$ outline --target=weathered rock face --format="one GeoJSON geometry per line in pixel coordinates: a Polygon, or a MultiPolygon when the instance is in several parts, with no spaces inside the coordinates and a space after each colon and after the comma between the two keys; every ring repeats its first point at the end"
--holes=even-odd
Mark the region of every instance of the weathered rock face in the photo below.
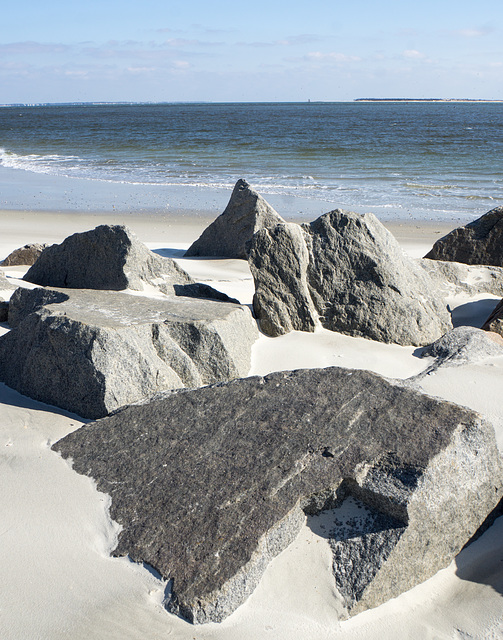
{"type": "Polygon", "coordinates": [[[172,597],[166,607],[193,622],[220,621],[246,599],[256,585],[268,562],[293,540],[307,515],[336,506],[349,497],[362,501],[372,513],[371,521],[357,536],[354,546],[339,539],[334,571],[351,613],[378,605],[417,584],[448,564],[498,502],[502,492],[502,469],[492,427],[470,410],[420,394],[369,372],[330,368],[276,373],[193,390],[171,392],[88,425],[60,440],[53,448],[72,460],[75,471],[94,477],[99,490],[111,494],[111,517],[123,526],[114,554],[150,564],[173,583],[172,597]]]}
{"type": "Polygon", "coordinates": [[[43,286],[82,289],[122,290],[127,288],[142,291],[146,284],[156,286],[165,292],[172,292],[172,284],[188,284],[194,281],[173,260],[156,255],[140,242],[132,231],[121,225],[101,225],[90,231],[75,234],[65,239],[61,244],[48,247],[24,276],[24,280],[43,286]]]}
{"type": "Polygon", "coordinates": [[[0,380],[26,395],[71,411],[88,418],[102,417],[121,406],[162,390],[187,386],[194,387],[246,375],[250,367],[251,347],[259,332],[248,308],[233,304],[188,298],[152,299],[120,293],[83,290],[19,290],[15,294],[9,318],[15,328],[0,338],[0,380]]]}
{"type": "Polygon", "coordinates": [[[436,361],[433,369],[443,366],[455,366],[479,362],[491,357],[503,356],[503,338],[497,335],[491,336],[488,332],[474,327],[460,326],[450,331],[423,350],[421,357],[434,357],[436,361]]]}
{"type": "Polygon", "coordinates": [[[468,265],[463,263],[426,259],[422,258],[416,261],[419,266],[424,269],[435,282],[436,286],[445,296],[453,294],[466,293],[470,295],[476,295],[480,293],[487,293],[503,297],[503,267],[480,265],[468,265]]]}
{"type": "Polygon", "coordinates": [[[9,301],[11,295],[15,288],[2,271],[0,273],[0,322],[4,322],[8,319],[9,301]]]}
{"type": "Polygon", "coordinates": [[[497,207],[465,226],[456,229],[434,243],[432,250],[425,257],[430,259],[460,262],[470,264],[492,265],[503,267],[503,207],[497,207]]]}
{"type": "Polygon", "coordinates": [[[254,238],[249,260],[255,283],[254,309],[262,330],[270,335],[278,335],[294,328],[311,332],[318,318],[323,327],[346,334],[405,345],[423,345],[431,343],[452,326],[448,312],[434,283],[425,271],[405,255],[394,238],[372,214],[360,214],[335,210],[302,227],[306,249],[302,250],[302,240],[294,225],[284,226],[280,229],[259,231],[254,238]],[[299,255],[291,256],[292,251],[299,255]]]}
{"type": "Polygon", "coordinates": [[[493,332],[503,337],[503,299],[497,305],[491,314],[482,327],[482,329],[488,332],[493,332]]]}
{"type": "Polygon", "coordinates": [[[224,211],[202,234],[188,249],[185,256],[217,256],[242,259],[247,259],[251,240],[254,234],[260,229],[274,226],[279,223],[283,222],[283,218],[244,180],[240,179],[235,186],[228,204],[224,211]]]}
{"type": "Polygon", "coordinates": [[[44,249],[50,245],[45,244],[31,243],[15,250],[1,263],[4,266],[33,265],[36,261],[44,249]]]}

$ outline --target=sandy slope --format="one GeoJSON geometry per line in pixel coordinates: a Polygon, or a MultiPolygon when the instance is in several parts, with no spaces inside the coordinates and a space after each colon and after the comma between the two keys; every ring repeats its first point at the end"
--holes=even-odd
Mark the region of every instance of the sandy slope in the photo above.
{"type": "MultiPolygon", "coordinates": [[[[384,605],[342,623],[338,621],[338,601],[330,572],[330,554],[326,540],[318,535],[315,518],[306,524],[295,542],[271,563],[257,589],[245,604],[223,623],[194,627],[166,613],[161,604],[166,585],[139,565],[108,556],[119,530],[107,517],[108,498],[96,491],[91,480],[75,474],[65,462],[49,449],[51,444],[82,424],[78,417],[31,400],[0,384],[0,638],[7,640],[111,639],[157,640],[172,638],[183,640],[343,639],[502,638],[503,630],[503,517],[448,567],[423,584],[384,605]]],[[[414,348],[385,345],[320,330],[312,334],[295,332],[273,340],[262,335],[254,346],[251,373],[263,374],[273,370],[333,365],[369,369],[390,377],[407,378],[424,369],[428,363],[416,357],[414,348]]],[[[424,391],[472,407],[493,420],[500,446],[503,450],[503,358],[494,358],[481,364],[442,370],[421,381],[424,391]]],[[[59,241],[71,232],[95,227],[94,219],[48,217],[35,222],[29,215],[22,221],[0,216],[0,257],[29,240],[59,241]]],[[[240,260],[180,260],[180,264],[199,279],[204,280],[249,304],[254,287],[246,264],[240,260]]],[[[158,220],[138,222],[139,236],[157,251],[180,258],[181,248],[198,235],[196,228],[179,225],[160,229],[158,220]]],[[[476,323],[497,300],[488,295],[476,300],[458,299],[468,322],[476,323]]],[[[413,256],[425,254],[438,230],[427,229],[417,242],[407,228],[403,244],[413,256]]],[[[5,270],[10,277],[21,277],[23,269],[12,267],[5,270]]]]}

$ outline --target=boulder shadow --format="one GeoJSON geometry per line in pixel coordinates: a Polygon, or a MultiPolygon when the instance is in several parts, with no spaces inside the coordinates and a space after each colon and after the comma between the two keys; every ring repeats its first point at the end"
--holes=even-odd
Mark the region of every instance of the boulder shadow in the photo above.
{"type": "Polygon", "coordinates": [[[461,326],[469,326],[477,328],[481,328],[488,318],[500,300],[498,299],[491,298],[466,303],[458,306],[452,312],[452,323],[454,328],[461,326]]]}

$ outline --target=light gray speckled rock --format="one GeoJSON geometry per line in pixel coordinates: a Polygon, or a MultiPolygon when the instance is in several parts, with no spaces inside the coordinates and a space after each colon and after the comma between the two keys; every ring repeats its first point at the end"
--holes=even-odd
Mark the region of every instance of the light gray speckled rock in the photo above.
{"type": "Polygon", "coordinates": [[[302,262],[298,256],[291,257],[294,235],[292,226],[282,228],[281,232],[265,230],[258,232],[254,238],[249,260],[255,283],[254,309],[263,331],[273,336],[294,328],[310,331],[319,317],[320,325],[331,330],[384,342],[418,346],[431,343],[452,326],[449,314],[433,281],[423,269],[405,255],[394,238],[372,214],[361,214],[336,210],[322,216],[312,223],[301,227],[309,257],[307,262],[300,247],[299,233],[295,231],[295,245],[302,262]],[[290,302],[291,298],[297,298],[297,305],[290,302]],[[298,306],[304,311],[298,315],[298,306]]]}
{"type": "Polygon", "coordinates": [[[491,336],[488,332],[477,328],[466,326],[461,326],[453,329],[423,350],[421,357],[427,356],[436,358],[435,369],[441,366],[454,366],[477,363],[491,357],[503,356],[503,339],[497,335],[491,336]]]}
{"type": "Polygon", "coordinates": [[[4,273],[0,271],[0,322],[4,322],[8,320],[9,304],[9,300],[12,293],[16,288],[9,280],[4,273]]]}
{"type": "Polygon", "coordinates": [[[184,256],[218,256],[242,259],[247,259],[250,243],[253,236],[259,229],[271,227],[284,221],[283,219],[245,180],[239,179],[235,186],[228,204],[224,211],[212,224],[207,227],[198,240],[193,243],[186,252],[184,256]]]}
{"type": "Polygon", "coordinates": [[[4,266],[33,265],[39,257],[43,250],[49,246],[49,244],[31,243],[17,249],[10,253],[1,264],[4,266]]]}
{"type": "Polygon", "coordinates": [[[92,230],[71,235],[58,245],[53,245],[45,249],[37,261],[24,276],[24,280],[43,286],[82,289],[120,290],[127,289],[142,291],[146,284],[156,286],[166,293],[173,293],[173,284],[184,285],[194,282],[189,275],[184,271],[170,258],[163,258],[152,252],[127,227],[120,225],[101,225],[92,230]]]}
{"type": "Polygon", "coordinates": [[[152,299],[115,292],[84,290],[21,290],[16,291],[12,317],[16,327],[0,338],[0,379],[23,394],[91,418],[101,417],[123,405],[165,389],[187,386],[193,387],[246,375],[250,367],[251,347],[259,332],[248,308],[239,305],[189,298],[152,299]]]}
{"type": "Polygon", "coordinates": [[[491,210],[476,220],[463,227],[458,228],[436,241],[431,251],[424,257],[435,260],[454,261],[469,264],[491,265],[503,267],[503,207],[498,207],[491,210]]]}
{"type": "Polygon", "coordinates": [[[449,564],[499,501],[502,491],[502,468],[492,427],[470,410],[424,395],[366,371],[329,368],[276,373],[197,389],[170,392],[78,429],[54,445],[54,449],[73,461],[75,471],[95,478],[99,490],[111,495],[111,517],[123,527],[114,554],[149,564],[173,583],[168,609],[196,623],[222,620],[246,599],[258,582],[268,562],[292,541],[306,517],[335,506],[350,496],[364,503],[373,515],[355,543],[340,541],[335,550],[335,574],[350,613],[379,605],[424,580],[449,564]]]}
{"type": "Polygon", "coordinates": [[[417,264],[424,269],[433,280],[444,296],[462,293],[473,295],[484,293],[503,297],[503,267],[480,265],[468,265],[463,263],[428,259],[417,259],[417,264]]]}

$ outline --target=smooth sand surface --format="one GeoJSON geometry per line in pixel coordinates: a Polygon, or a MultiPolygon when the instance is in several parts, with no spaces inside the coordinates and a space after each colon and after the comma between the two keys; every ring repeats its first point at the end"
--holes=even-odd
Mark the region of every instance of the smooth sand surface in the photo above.
{"type": "MultiPolygon", "coordinates": [[[[339,619],[340,603],[330,571],[330,552],[326,540],[316,534],[316,522],[308,521],[295,541],[270,564],[252,597],[223,623],[195,627],[167,613],[162,606],[166,584],[142,566],[109,556],[119,531],[108,515],[109,497],[97,492],[92,481],[73,472],[68,464],[50,449],[51,444],[83,424],[79,417],[26,398],[0,383],[0,637],[4,640],[161,640],[169,637],[181,640],[219,640],[432,639],[493,639],[503,638],[503,518],[499,518],[482,537],[459,554],[453,563],[429,580],[388,603],[342,623],[339,619]]],[[[1,212],[0,217],[0,258],[28,241],[58,242],[71,233],[87,230],[101,223],[127,223],[150,248],[178,260],[192,275],[250,304],[254,285],[245,261],[182,259],[183,251],[205,226],[206,220],[168,220],[119,216],[1,212]]],[[[333,365],[369,369],[389,377],[405,378],[423,371],[431,361],[419,358],[416,348],[386,345],[321,330],[312,334],[295,332],[279,338],[260,336],[253,348],[251,374],[264,374],[274,370],[333,365]]],[[[499,445],[503,450],[503,356],[472,365],[441,370],[424,378],[420,385],[428,393],[474,408],[491,420],[495,426],[499,445]]],[[[406,251],[415,256],[424,255],[438,236],[451,229],[436,225],[397,225],[395,231],[406,251]]],[[[461,296],[450,303],[461,310],[464,321],[476,324],[498,300],[485,294],[472,300],[461,296]]],[[[23,274],[24,267],[3,268],[14,285],[23,274]]],[[[9,331],[5,323],[0,331],[9,331]]]]}

